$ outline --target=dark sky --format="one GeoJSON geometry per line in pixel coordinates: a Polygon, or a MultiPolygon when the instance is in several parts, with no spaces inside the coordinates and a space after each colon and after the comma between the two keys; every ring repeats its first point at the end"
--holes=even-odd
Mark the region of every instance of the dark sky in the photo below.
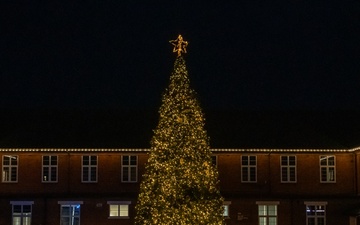
{"type": "Polygon", "coordinates": [[[0,85],[0,107],[4,109],[24,108],[109,109],[157,109],[160,105],[161,96],[168,83],[175,58],[169,40],[176,38],[180,32],[189,43],[188,53],[185,57],[193,86],[204,108],[210,109],[269,110],[295,110],[302,109],[317,110],[360,109],[360,1],[289,1],[279,4],[272,1],[235,1],[238,3],[222,3],[225,1],[195,3],[184,1],[150,2],[117,0],[88,3],[47,1],[40,3],[33,1],[24,4],[2,1],[1,14],[0,85]]]}

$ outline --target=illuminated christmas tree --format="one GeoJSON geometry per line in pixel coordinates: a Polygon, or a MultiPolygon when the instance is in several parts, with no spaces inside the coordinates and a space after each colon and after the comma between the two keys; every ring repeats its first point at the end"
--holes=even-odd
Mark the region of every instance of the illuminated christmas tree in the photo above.
{"type": "Polygon", "coordinates": [[[151,149],[145,173],[140,186],[140,191],[136,208],[135,224],[140,225],[152,225],[156,224],[165,225],[191,224],[202,225],[223,225],[223,200],[220,194],[219,187],[218,173],[216,168],[212,163],[208,137],[204,127],[204,119],[202,111],[197,100],[195,91],[190,88],[190,83],[185,62],[181,54],[186,52],[187,43],[180,36],[173,42],[174,50],[178,54],[174,65],[174,70],[170,78],[170,83],[163,96],[162,105],[159,110],[160,118],[151,142],[151,149]]]}

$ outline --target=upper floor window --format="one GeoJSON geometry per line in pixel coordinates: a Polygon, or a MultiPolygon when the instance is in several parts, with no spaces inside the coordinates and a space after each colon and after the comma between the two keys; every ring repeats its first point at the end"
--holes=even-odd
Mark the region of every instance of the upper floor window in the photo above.
{"type": "Polygon", "coordinates": [[[83,201],[75,202],[60,201],[58,202],[60,205],[60,225],[80,225],[80,212],[81,204],[83,204],[83,201]]]}
{"type": "Polygon", "coordinates": [[[336,170],[335,163],[336,159],[335,156],[320,156],[320,181],[325,183],[328,182],[336,182],[336,170]]]}
{"type": "Polygon", "coordinates": [[[10,155],[5,155],[3,156],[2,171],[2,181],[5,182],[17,182],[18,178],[18,156],[10,155]]]}
{"type": "Polygon", "coordinates": [[[257,167],[257,163],[256,156],[242,156],[242,158],[241,163],[242,161],[241,170],[241,176],[242,182],[256,182],[257,178],[256,173],[257,167]]]}
{"type": "Polygon", "coordinates": [[[32,210],[32,206],[33,202],[31,201],[12,201],[10,202],[12,205],[12,225],[29,225],[31,224],[32,210]]]}
{"type": "Polygon", "coordinates": [[[129,201],[109,201],[107,202],[109,205],[109,218],[129,218],[129,205],[132,203],[129,201]]]}
{"type": "Polygon", "coordinates": [[[306,225],[326,225],[326,202],[305,202],[306,208],[306,225]]]}
{"type": "Polygon", "coordinates": [[[296,182],[296,156],[281,156],[281,182],[286,183],[292,183],[296,182]]]}
{"type": "Polygon", "coordinates": [[[97,182],[97,156],[93,155],[85,155],[87,156],[82,156],[82,182],[97,182]]]}
{"type": "Polygon", "coordinates": [[[52,155],[50,156],[43,156],[42,161],[42,182],[57,182],[58,166],[58,156],[52,155]]]}
{"type": "Polygon", "coordinates": [[[121,178],[122,176],[122,182],[137,182],[137,156],[131,155],[123,155],[122,158],[122,173],[121,178]]]}
{"type": "Polygon", "coordinates": [[[277,217],[277,204],[278,206],[279,202],[257,202],[258,206],[258,213],[259,225],[276,225],[278,224],[277,217]]]}

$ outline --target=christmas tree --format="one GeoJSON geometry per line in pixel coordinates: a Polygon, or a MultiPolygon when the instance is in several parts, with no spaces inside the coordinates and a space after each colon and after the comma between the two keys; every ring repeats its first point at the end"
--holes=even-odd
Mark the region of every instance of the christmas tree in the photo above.
{"type": "Polygon", "coordinates": [[[220,194],[219,187],[218,173],[216,168],[212,163],[208,137],[204,127],[204,119],[202,111],[197,100],[195,91],[190,88],[190,82],[184,59],[181,54],[186,52],[187,44],[179,34],[179,38],[172,42],[174,46],[174,52],[178,53],[170,79],[170,83],[163,96],[162,105],[159,110],[160,118],[151,142],[151,150],[140,187],[140,191],[136,208],[136,214],[135,223],[139,225],[151,225],[155,224],[168,225],[183,224],[212,225],[223,225],[223,200],[220,194]]]}

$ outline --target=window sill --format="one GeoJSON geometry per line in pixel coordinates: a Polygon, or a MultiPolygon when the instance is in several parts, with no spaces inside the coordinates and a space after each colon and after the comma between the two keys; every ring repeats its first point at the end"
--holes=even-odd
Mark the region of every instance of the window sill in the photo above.
{"type": "Polygon", "coordinates": [[[130,217],[126,216],[110,216],[112,217],[108,217],[108,219],[130,219],[130,217]]]}

